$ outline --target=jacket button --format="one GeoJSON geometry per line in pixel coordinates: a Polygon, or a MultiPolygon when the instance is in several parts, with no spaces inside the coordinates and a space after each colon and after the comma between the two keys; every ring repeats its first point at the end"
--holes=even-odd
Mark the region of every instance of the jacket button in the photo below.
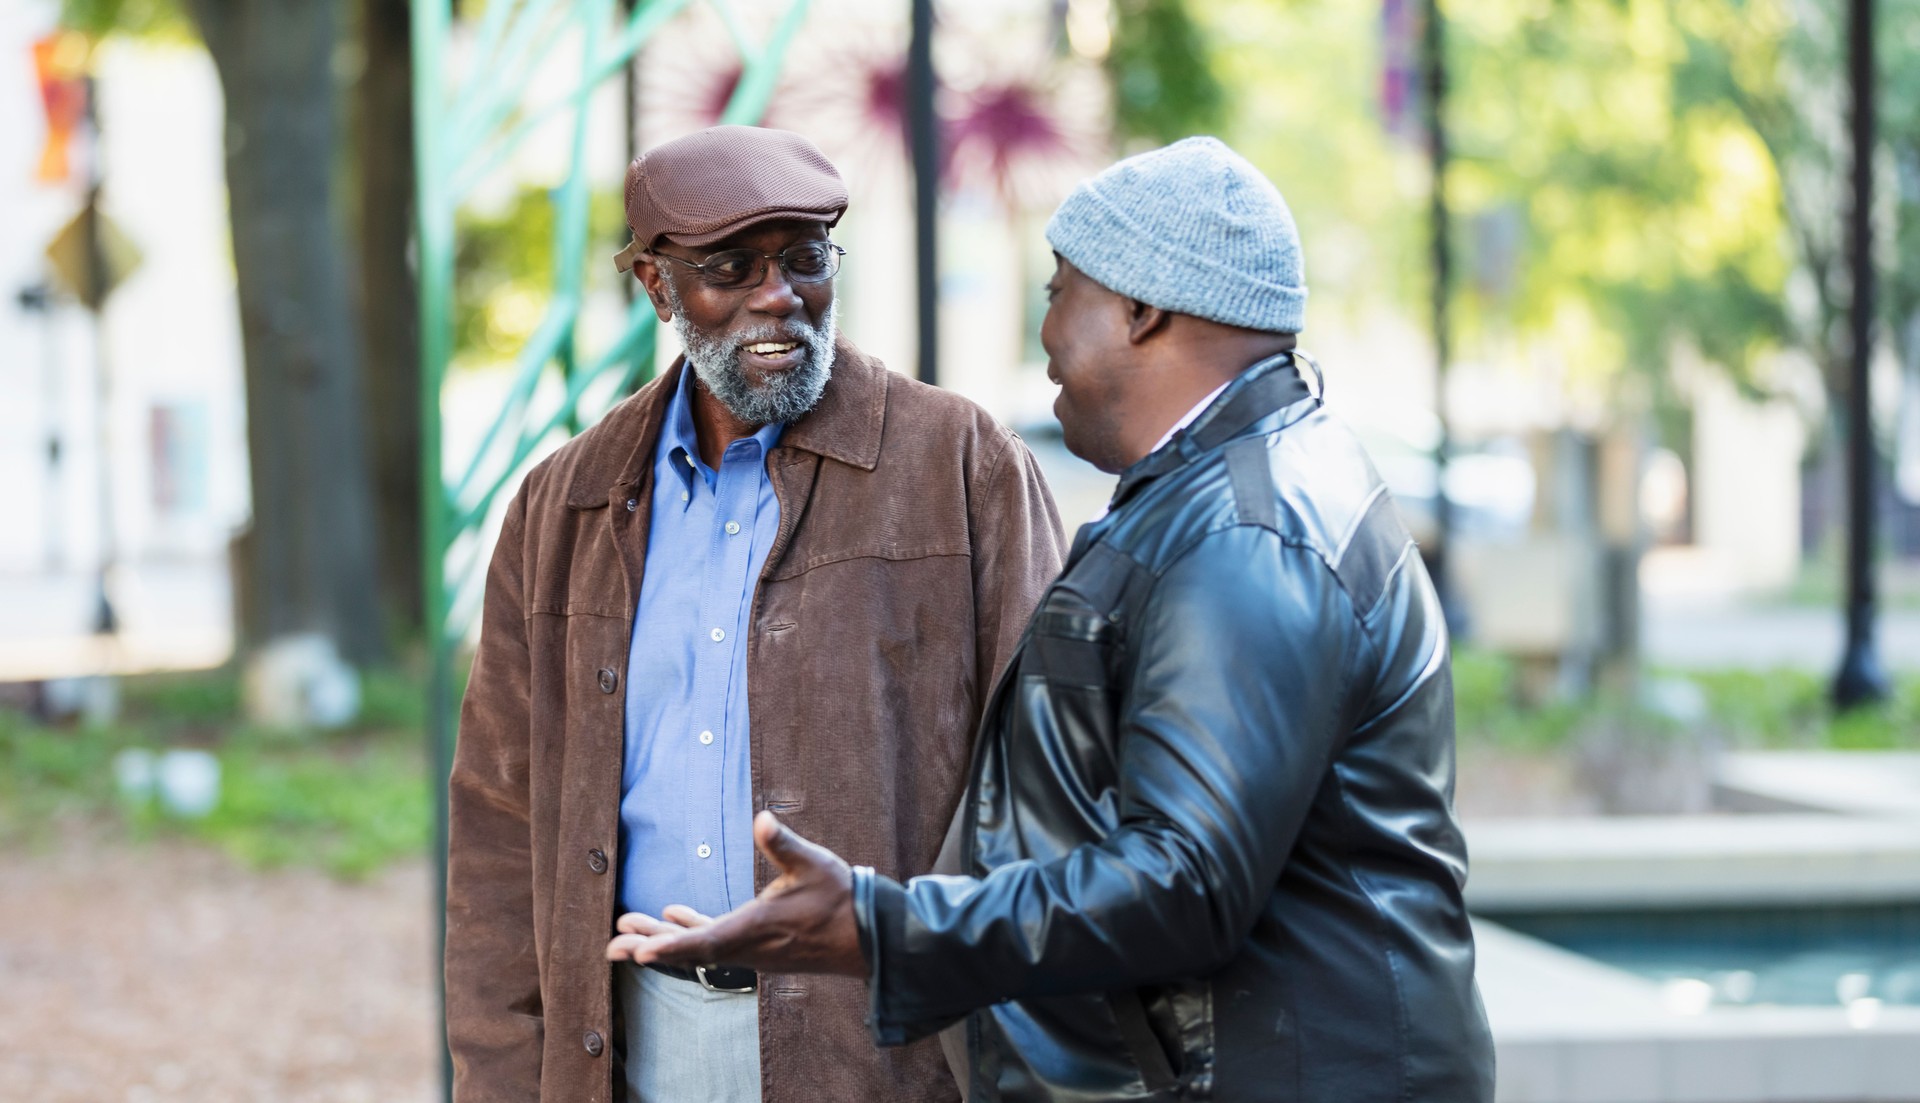
{"type": "Polygon", "coordinates": [[[629,498],[626,502],[626,511],[633,512],[637,511],[637,498],[629,498]]]}
{"type": "Polygon", "coordinates": [[[604,1041],[599,1033],[592,1031],[587,1031],[583,1038],[583,1044],[586,1051],[591,1057],[597,1057],[601,1055],[604,1049],[604,1041]]]}
{"type": "Polygon", "coordinates": [[[609,668],[604,668],[599,671],[598,678],[599,685],[603,692],[610,694],[614,692],[618,684],[618,677],[615,671],[609,668]]]}
{"type": "Polygon", "coordinates": [[[607,857],[601,849],[595,848],[588,851],[587,862],[590,869],[595,874],[604,874],[608,867],[607,857]]]}

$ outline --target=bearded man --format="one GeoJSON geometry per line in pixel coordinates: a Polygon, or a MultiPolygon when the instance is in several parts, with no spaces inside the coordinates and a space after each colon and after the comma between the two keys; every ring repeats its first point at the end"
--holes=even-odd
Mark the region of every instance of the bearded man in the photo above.
{"type": "Polygon", "coordinates": [[[446,1006],[457,1101],[948,1100],[957,1096],[936,1044],[878,1051],[866,1040],[864,987],[857,978],[754,974],[751,970],[608,965],[602,954],[617,915],[685,903],[715,915],[747,902],[775,873],[752,843],[752,817],[768,809],[858,861],[902,879],[931,869],[962,790],[982,703],[1060,557],[1059,519],[1032,455],[1016,437],[966,400],[894,374],[836,334],[833,279],[844,251],[828,237],[848,203],[840,175],[812,143],[784,131],[719,126],[655,148],[629,166],[624,200],[633,241],[618,257],[683,341],[685,358],[529,473],[506,517],[488,577],[482,636],[463,710],[451,784],[446,1006]]]}

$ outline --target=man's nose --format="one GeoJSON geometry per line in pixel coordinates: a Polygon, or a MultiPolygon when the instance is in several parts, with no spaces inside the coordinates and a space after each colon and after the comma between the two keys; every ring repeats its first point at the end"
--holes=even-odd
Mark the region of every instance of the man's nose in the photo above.
{"type": "Polygon", "coordinates": [[[764,274],[762,281],[751,291],[747,305],[754,311],[783,317],[798,311],[804,305],[780,264],[771,258],[763,258],[764,274]]]}

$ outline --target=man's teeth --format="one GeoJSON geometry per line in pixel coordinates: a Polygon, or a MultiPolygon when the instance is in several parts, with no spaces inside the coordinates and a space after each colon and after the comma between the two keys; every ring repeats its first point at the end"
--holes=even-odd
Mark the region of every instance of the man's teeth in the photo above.
{"type": "Polygon", "coordinates": [[[745,346],[745,351],[761,355],[778,355],[795,349],[799,346],[795,343],[757,343],[745,346]]]}

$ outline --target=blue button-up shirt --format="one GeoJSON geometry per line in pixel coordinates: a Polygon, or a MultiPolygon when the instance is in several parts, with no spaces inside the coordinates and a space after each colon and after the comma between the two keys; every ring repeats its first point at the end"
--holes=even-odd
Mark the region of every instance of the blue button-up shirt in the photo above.
{"type": "Polygon", "coordinates": [[[776,423],[727,446],[717,473],[700,460],[691,409],[692,375],[684,366],[656,448],[649,537],[628,665],[620,830],[620,902],[623,910],[658,915],[664,906],[678,902],[715,916],[753,897],[752,797],[746,642],[757,581],[777,532],[780,511],[765,464],[782,431],[776,423]]]}

